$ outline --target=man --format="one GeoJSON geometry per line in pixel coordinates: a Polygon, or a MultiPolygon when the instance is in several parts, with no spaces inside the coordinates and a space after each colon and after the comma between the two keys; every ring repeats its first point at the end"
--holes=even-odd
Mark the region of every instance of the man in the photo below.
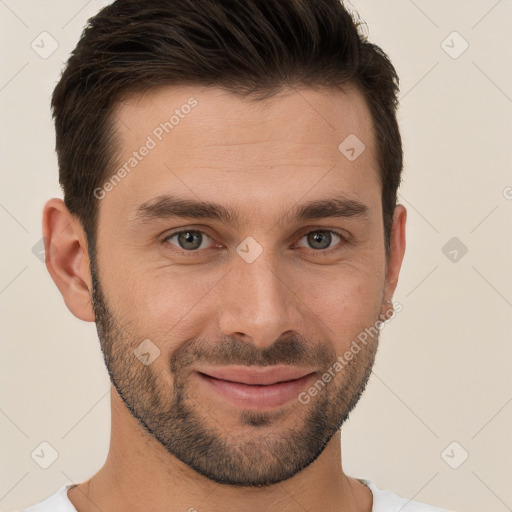
{"type": "Polygon", "coordinates": [[[395,202],[402,168],[402,146],[396,119],[398,78],[386,54],[360,36],[354,21],[338,0],[118,0],[91,19],[67,65],[52,97],[63,199],[48,200],[42,216],[47,268],[73,315],[96,325],[111,383],[112,431],[110,449],[104,466],[86,482],[64,486],[44,501],[25,510],[32,512],[91,511],[342,511],[346,512],[439,511],[443,509],[401,498],[370,481],[347,476],[342,469],[340,429],[365,389],[377,350],[379,328],[393,316],[393,297],[405,249],[406,209],[395,202]]]}

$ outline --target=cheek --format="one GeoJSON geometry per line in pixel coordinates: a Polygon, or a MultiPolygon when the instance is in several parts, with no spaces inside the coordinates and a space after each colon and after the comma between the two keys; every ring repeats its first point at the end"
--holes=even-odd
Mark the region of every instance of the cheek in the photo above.
{"type": "MultiPolygon", "coordinates": [[[[117,318],[140,336],[154,340],[164,349],[182,343],[208,329],[218,329],[210,323],[215,320],[226,296],[225,292],[230,283],[222,278],[229,270],[228,266],[209,267],[198,265],[194,267],[163,266],[149,268],[135,261],[130,262],[126,253],[117,265],[112,265],[100,276],[105,293],[110,300],[117,318]]],[[[288,266],[280,277],[289,283],[295,294],[287,295],[287,300],[296,301],[295,305],[309,325],[326,339],[344,339],[357,334],[370,324],[374,323],[379,312],[384,279],[384,268],[374,251],[362,251],[357,256],[336,265],[310,265],[300,268],[288,266]]],[[[230,288],[232,294],[237,291],[230,288]]]]}
{"type": "Polygon", "coordinates": [[[361,332],[375,323],[380,312],[382,296],[384,285],[384,270],[377,265],[366,264],[362,261],[357,265],[347,265],[325,275],[317,274],[303,280],[300,296],[304,298],[308,306],[307,310],[311,316],[311,321],[339,348],[347,344],[361,332]]]}
{"type": "Polygon", "coordinates": [[[115,284],[118,290],[117,294],[122,296],[122,302],[124,314],[136,327],[137,331],[147,337],[152,337],[161,344],[168,344],[178,340],[182,341],[195,335],[195,330],[201,325],[200,321],[208,303],[208,293],[216,286],[222,285],[217,276],[210,276],[205,272],[200,273],[191,271],[179,272],[174,269],[151,269],[131,273],[134,277],[130,280],[120,279],[119,284],[115,284]]]}

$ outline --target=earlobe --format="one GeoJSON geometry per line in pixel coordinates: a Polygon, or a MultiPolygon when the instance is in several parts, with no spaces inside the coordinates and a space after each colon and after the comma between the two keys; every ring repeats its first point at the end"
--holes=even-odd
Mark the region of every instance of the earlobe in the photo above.
{"type": "Polygon", "coordinates": [[[392,297],[397,285],[400,271],[406,247],[406,221],[407,213],[406,209],[403,205],[398,204],[395,209],[393,219],[393,223],[391,231],[390,248],[389,257],[387,266],[385,292],[385,298],[389,299],[392,297]]]}
{"type": "Polygon", "coordinates": [[[43,237],[45,244],[45,261],[47,269],[62,295],[68,309],[78,318],[85,321],[94,322],[95,318],[91,296],[92,289],[86,237],[81,224],[75,216],[71,214],[61,199],[57,198],[52,198],[45,204],[43,212],[43,237]]]}

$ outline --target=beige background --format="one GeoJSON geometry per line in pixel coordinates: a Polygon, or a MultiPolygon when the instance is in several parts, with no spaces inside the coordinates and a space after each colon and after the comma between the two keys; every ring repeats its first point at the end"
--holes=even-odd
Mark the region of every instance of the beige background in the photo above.
{"type": "MultiPolygon", "coordinates": [[[[408,209],[408,244],[400,282],[394,298],[403,304],[403,311],[383,330],[381,346],[368,389],[343,430],[344,466],[349,475],[371,479],[380,487],[415,500],[429,502],[461,512],[512,511],[512,445],[510,439],[512,416],[512,340],[510,322],[512,315],[512,156],[511,1],[354,0],[352,4],[368,24],[370,37],[390,55],[402,80],[400,118],[405,150],[405,181],[399,196],[408,209]],[[453,236],[457,245],[442,249],[453,236]],[[460,55],[465,40],[470,46],[460,55]],[[468,248],[462,257],[461,242],[468,248]]],[[[76,43],[86,19],[106,3],[96,0],[50,1],[0,0],[1,74],[0,78],[1,160],[0,222],[2,243],[0,285],[1,331],[0,458],[0,509],[7,511],[41,500],[66,483],[84,481],[102,465],[109,445],[109,383],[93,324],[82,323],[68,312],[42,261],[31,251],[41,238],[41,210],[46,198],[60,195],[49,99],[62,65],[76,43]],[[38,466],[30,455],[45,440],[60,456],[47,470],[38,466]],[[56,52],[43,59],[30,45],[45,30],[59,43],[56,52]]]]}

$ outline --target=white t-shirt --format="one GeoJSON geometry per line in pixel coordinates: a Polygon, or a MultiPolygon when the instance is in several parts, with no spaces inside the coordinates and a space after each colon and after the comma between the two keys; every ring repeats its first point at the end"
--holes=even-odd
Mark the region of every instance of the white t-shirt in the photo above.
{"type": "MultiPolygon", "coordinates": [[[[402,498],[391,492],[379,489],[373,482],[365,479],[357,479],[362,483],[369,487],[373,495],[373,503],[372,512],[451,512],[446,509],[439,508],[434,506],[402,498]]],[[[19,512],[77,512],[67,495],[67,491],[75,485],[69,484],[62,487],[53,494],[44,500],[36,504],[22,510],[19,512]]]]}

